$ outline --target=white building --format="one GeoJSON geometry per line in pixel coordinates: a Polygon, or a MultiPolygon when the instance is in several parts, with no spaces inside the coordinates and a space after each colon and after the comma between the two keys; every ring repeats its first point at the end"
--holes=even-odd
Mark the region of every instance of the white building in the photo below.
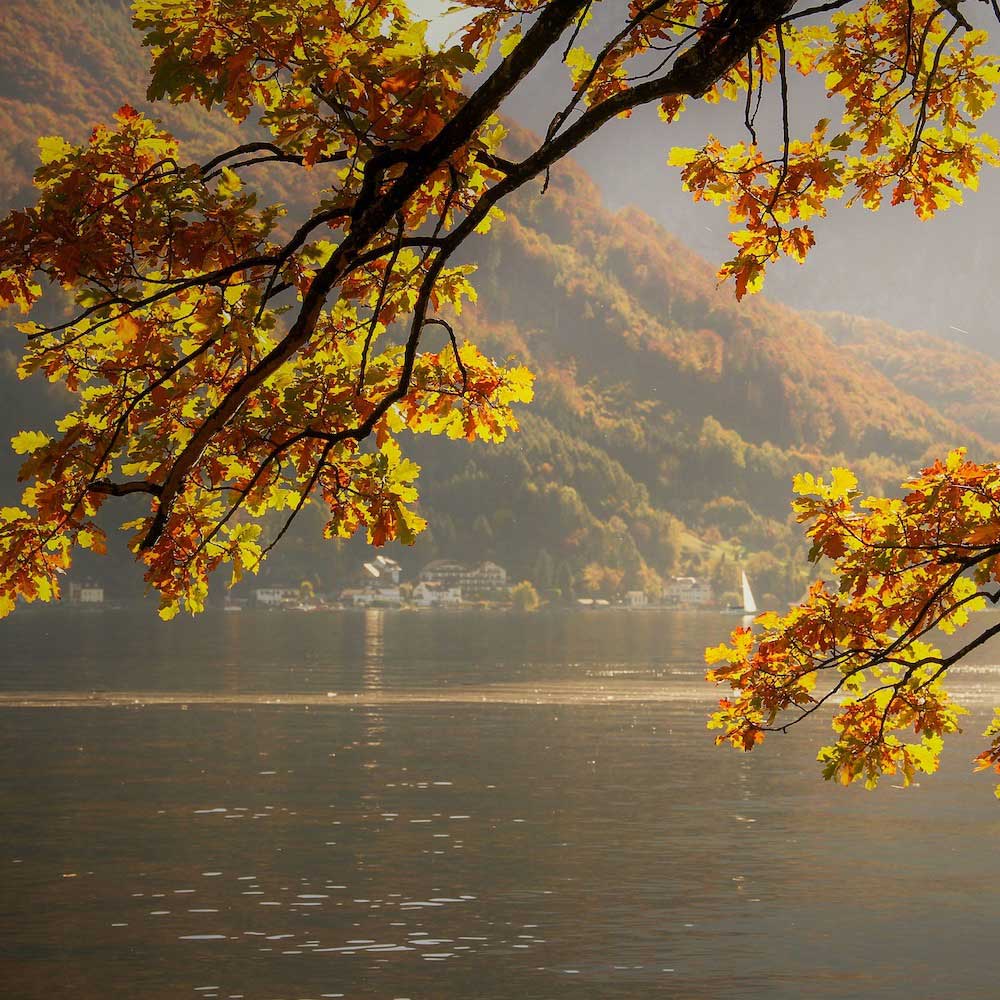
{"type": "Polygon", "coordinates": [[[355,607],[397,607],[403,602],[399,586],[386,586],[380,587],[372,586],[361,589],[351,589],[345,590],[340,594],[342,602],[349,603],[355,607]]]}
{"type": "Polygon", "coordinates": [[[507,573],[505,569],[493,562],[485,561],[470,571],[468,583],[471,590],[488,591],[498,591],[507,589],[507,573]]]}
{"type": "Polygon", "coordinates": [[[433,561],[424,566],[419,575],[420,582],[442,585],[447,587],[454,586],[460,586],[462,579],[469,570],[464,564],[455,561],[442,559],[433,561]]]}
{"type": "Polygon", "coordinates": [[[665,584],[663,598],[665,603],[681,606],[704,606],[710,604],[715,600],[711,585],[708,581],[692,577],[675,577],[668,580],[665,584]]]}
{"type": "Polygon", "coordinates": [[[299,588],[271,586],[255,589],[255,599],[258,604],[269,607],[276,607],[292,601],[298,601],[300,594],[299,588]]]}
{"type": "Polygon", "coordinates": [[[496,563],[486,561],[473,567],[451,560],[436,560],[426,565],[420,573],[420,582],[442,585],[447,588],[458,587],[464,595],[476,593],[489,593],[507,590],[507,571],[496,563]]]}
{"type": "Polygon", "coordinates": [[[412,599],[415,604],[422,607],[437,607],[456,606],[461,604],[462,592],[460,587],[447,587],[441,583],[420,582],[413,588],[412,599]]]}
{"type": "Polygon", "coordinates": [[[645,592],[641,590],[626,591],[625,598],[625,602],[628,607],[633,608],[643,608],[648,606],[648,598],[645,592]]]}
{"type": "Polygon", "coordinates": [[[403,602],[399,586],[401,574],[401,567],[399,563],[383,555],[379,555],[369,562],[363,564],[361,573],[364,582],[361,588],[345,590],[341,595],[341,600],[356,607],[383,607],[390,606],[397,607],[403,602]]]}
{"type": "Polygon", "coordinates": [[[104,603],[104,591],[103,587],[94,583],[88,582],[83,584],[77,583],[71,583],[69,590],[70,601],[74,603],[95,605],[104,603]]]}

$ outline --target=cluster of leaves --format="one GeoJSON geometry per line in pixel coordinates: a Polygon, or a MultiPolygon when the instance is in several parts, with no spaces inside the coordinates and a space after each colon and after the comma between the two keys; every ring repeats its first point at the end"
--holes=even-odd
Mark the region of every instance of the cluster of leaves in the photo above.
{"type": "MultiPolygon", "coordinates": [[[[873,788],[881,775],[900,773],[908,785],[916,772],[936,771],[943,736],[956,732],[963,709],[952,701],[943,681],[950,666],[1000,632],[1000,624],[992,624],[956,650],[946,655],[931,643],[935,631],[950,634],[969,622],[969,614],[1000,601],[1000,465],[972,463],[960,448],[903,484],[904,495],[893,498],[862,498],[854,475],[836,467],[829,482],[806,474],[796,479],[794,510],[812,543],[811,560],[827,559],[840,589],[831,589],[822,579],[811,586],[807,598],[783,615],[769,612],[757,617],[757,633],[747,627],[735,629],[729,642],[706,651],[710,679],[731,686],[734,695],[722,699],[710,725],[721,731],[717,739],[749,751],[771,731],[785,731],[830,702],[840,700],[832,722],[838,738],[818,753],[825,777],[847,784],[861,779],[873,788]],[[918,738],[914,743],[901,737],[909,730],[918,738]]],[[[989,730],[993,745],[977,759],[982,766],[1000,768],[1000,727],[989,730]]]]}
{"type": "Polygon", "coordinates": [[[150,515],[125,524],[162,600],[162,615],[203,608],[209,573],[224,561],[232,563],[234,581],[258,564],[277,538],[262,542],[259,520],[269,510],[293,516],[318,493],[328,508],[327,534],[345,536],[364,528],[370,542],[411,541],[425,522],[412,510],[418,466],[403,457],[395,438],[401,429],[499,441],[516,423],[510,405],[531,398],[531,375],[519,366],[502,367],[456,338],[441,310],[454,318],[474,295],[467,266],[447,267],[430,253],[497,175],[479,162],[504,134],[494,116],[426,169],[421,182],[385,221],[361,219],[421,146],[465,103],[459,79],[470,58],[457,46],[433,53],[422,39],[425,26],[393,3],[360,10],[299,2],[287,5],[139,3],[134,14],[155,54],[150,97],[222,105],[238,121],[257,106],[270,139],[245,143],[202,164],[185,165],[179,142],[149,118],[126,106],[79,147],[56,137],[41,140],[36,205],[11,214],[0,227],[0,303],[28,311],[41,295],[40,279],[69,290],[75,303],[72,319],[53,325],[21,323],[26,342],[18,374],[42,373],[77,395],[79,406],[58,423],[58,437],[34,431],[16,436],[15,450],[28,456],[20,476],[33,480],[19,507],[6,509],[0,533],[0,613],[9,611],[17,594],[29,600],[56,596],[73,547],[103,548],[105,538],[92,519],[108,496],[142,492],[154,498],[150,515]],[[289,231],[281,205],[263,205],[242,180],[246,170],[268,163],[329,170],[322,199],[308,220],[289,231]],[[447,350],[417,351],[418,336],[430,325],[444,330],[447,350]],[[320,272],[336,293],[328,309],[317,285],[320,272]],[[407,341],[393,343],[392,331],[407,319],[413,324],[407,341]],[[365,227],[370,232],[347,254],[344,240],[365,227]],[[283,315],[297,310],[301,341],[289,349],[297,327],[283,315]]]}
{"type": "Polygon", "coordinates": [[[734,278],[737,298],[761,287],[767,264],[785,255],[802,263],[816,239],[809,220],[825,215],[828,204],[848,198],[876,211],[887,193],[893,205],[910,203],[921,220],[962,201],[962,189],[975,189],[982,166],[999,164],[1000,145],[977,124],[995,102],[1000,62],[984,49],[990,37],[985,30],[974,29],[957,4],[929,0],[907,0],[903,2],[834,3],[785,15],[781,29],[760,39],[733,77],[716,88],[723,97],[744,100],[750,141],[727,144],[712,135],[700,149],[680,148],[671,152],[670,163],[682,168],[683,183],[696,199],[727,205],[736,229],[731,236],[738,253],[720,269],[720,278],[734,278]],[[842,129],[833,133],[828,117],[817,122],[807,139],[791,138],[787,100],[790,71],[806,76],[823,74],[828,95],[843,100],[842,129]],[[763,84],[778,77],[784,96],[782,153],[775,158],[758,144],[755,121],[763,84]],[[815,13],[838,8],[829,23],[815,23],[815,13]]]}

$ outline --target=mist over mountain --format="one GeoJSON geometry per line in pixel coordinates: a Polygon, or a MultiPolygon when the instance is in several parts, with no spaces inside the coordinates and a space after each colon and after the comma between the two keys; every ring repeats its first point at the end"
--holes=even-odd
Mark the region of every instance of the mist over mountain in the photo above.
{"type": "MultiPolygon", "coordinates": [[[[412,550],[392,549],[410,572],[432,558],[494,559],[544,588],[609,593],[628,586],[655,590],[663,577],[678,572],[712,576],[720,588],[731,587],[737,559],[748,567],[762,592],[788,598],[800,593],[807,574],[798,528],[789,523],[790,482],[794,473],[848,463],[872,493],[890,489],[923,460],[964,441],[987,457],[1000,439],[1000,409],[980,406],[978,389],[995,383],[1000,364],[948,341],[845,315],[805,314],[758,296],[736,303],[730,288],[717,289],[714,266],[689,248],[697,223],[674,236],[640,208],[608,209],[599,184],[575,163],[562,163],[545,195],[534,187],[505,205],[509,219],[473,245],[479,303],[460,317],[459,332],[496,356],[513,355],[537,372],[537,400],[523,411],[522,431],[499,447],[408,436],[403,443],[422,466],[422,510],[432,525],[412,550]]],[[[126,100],[142,108],[146,58],[129,26],[126,4],[78,0],[9,0],[0,27],[0,78],[18,82],[0,94],[0,122],[9,141],[0,158],[0,197],[8,204],[24,200],[38,134],[62,133],[77,141],[126,100]]],[[[323,586],[346,580],[364,552],[361,543],[316,545],[319,512],[310,510],[264,570],[271,580],[315,577],[323,586]]],[[[7,351],[0,406],[3,434],[49,423],[60,407],[60,388],[35,381],[15,387],[7,351]]],[[[155,109],[188,142],[192,157],[234,144],[235,125],[195,108],[155,109]]],[[[10,496],[16,462],[4,456],[2,496],[10,496]]],[[[850,308],[850,279],[825,275],[850,308]]],[[[516,127],[509,141],[512,156],[529,141],[516,127]]],[[[653,200],[657,192],[633,185],[634,201],[653,200]]],[[[678,183],[663,166],[659,190],[678,183]]],[[[287,198],[280,174],[269,185],[287,198]]]]}

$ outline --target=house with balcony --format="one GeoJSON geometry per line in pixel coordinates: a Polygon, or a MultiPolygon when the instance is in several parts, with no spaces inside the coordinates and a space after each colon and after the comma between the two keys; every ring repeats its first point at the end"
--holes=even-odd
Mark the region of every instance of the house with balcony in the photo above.
{"type": "Polygon", "coordinates": [[[508,583],[507,573],[504,568],[493,562],[487,560],[472,567],[454,560],[434,560],[425,566],[420,573],[420,582],[440,585],[446,588],[459,588],[463,597],[474,595],[491,595],[506,594],[508,583]]]}

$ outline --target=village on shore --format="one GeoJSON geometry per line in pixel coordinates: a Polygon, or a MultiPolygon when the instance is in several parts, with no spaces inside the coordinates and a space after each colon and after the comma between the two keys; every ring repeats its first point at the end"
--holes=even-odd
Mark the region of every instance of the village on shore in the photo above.
{"type": "MultiPolygon", "coordinates": [[[[415,580],[405,580],[401,565],[392,558],[380,555],[360,565],[351,586],[329,593],[320,592],[312,582],[292,583],[271,583],[255,587],[243,596],[226,596],[223,608],[228,611],[255,609],[302,612],[350,608],[417,609],[453,609],[488,608],[532,611],[546,606],[591,610],[615,607],[637,610],[654,609],[690,609],[713,610],[718,604],[710,582],[690,576],[668,578],[661,594],[654,597],[641,590],[630,590],[613,599],[603,597],[564,595],[558,591],[538,591],[530,580],[510,583],[506,569],[491,560],[471,565],[448,559],[433,560],[420,570],[415,580]]],[[[108,606],[103,585],[93,582],[73,583],[67,589],[68,604],[93,609],[108,606]]]]}

